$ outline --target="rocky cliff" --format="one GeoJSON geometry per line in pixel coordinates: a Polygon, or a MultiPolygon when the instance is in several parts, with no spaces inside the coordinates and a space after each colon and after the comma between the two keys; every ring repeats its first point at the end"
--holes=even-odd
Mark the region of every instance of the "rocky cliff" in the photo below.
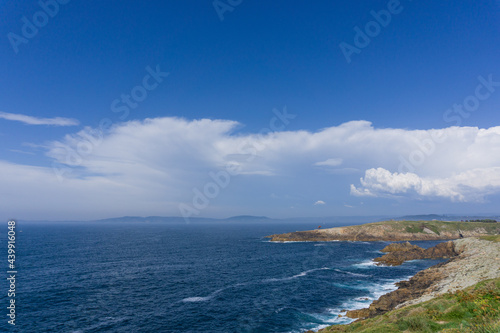
{"type": "MultiPolygon", "coordinates": [[[[464,289],[486,279],[500,278],[500,243],[472,238],[468,238],[440,244],[433,248],[422,251],[435,255],[449,255],[454,257],[447,262],[436,265],[420,272],[407,281],[397,283],[398,289],[381,297],[372,303],[369,308],[357,310],[348,311],[346,315],[351,318],[370,318],[394,309],[423,302],[446,293],[464,289]]],[[[405,244],[399,252],[410,252],[416,248],[405,244]]],[[[398,245],[394,245],[390,254],[398,252],[398,245]]]]}
{"type": "Polygon", "coordinates": [[[492,235],[500,233],[500,223],[460,222],[428,221],[387,221],[360,225],[295,232],[268,236],[273,242],[302,241],[400,241],[423,240],[449,240],[475,236],[492,235]]]}

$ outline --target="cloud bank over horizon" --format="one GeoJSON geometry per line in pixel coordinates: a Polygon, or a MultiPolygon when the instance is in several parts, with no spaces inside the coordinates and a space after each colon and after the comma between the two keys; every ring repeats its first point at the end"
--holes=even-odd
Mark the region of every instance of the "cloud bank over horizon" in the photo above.
{"type": "MultiPolygon", "coordinates": [[[[114,124],[104,133],[99,129],[87,127],[82,130],[46,144],[46,154],[53,166],[32,166],[0,161],[0,179],[3,183],[1,210],[22,216],[27,202],[35,202],[33,210],[40,218],[107,217],[122,215],[179,215],[179,204],[192,204],[195,188],[203,192],[203,187],[230,166],[234,172],[228,181],[210,201],[210,205],[199,215],[229,215],[233,212],[260,212],[260,207],[253,202],[268,192],[269,197],[280,189],[286,194],[297,193],[283,201],[283,206],[295,206],[312,192],[329,203],[338,202],[339,207],[352,207],[352,201],[359,197],[393,200],[403,198],[410,200],[443,200],[451,204],[463,202],[488,203],[488,196],[500,193],[500,126],[483,129],[475,127],[450,127],[443,129],[416,130],[387,128],[376,128],[368,121],[352,121],[313,132],[304,130],[271,132],[263,134],[243,134],[239,132],[240,123],[230,120],[213,120],[209,119],[189,120],[171,117],[163,117],[114,124]],[[56,210],[59,216],[51,215],[56,210]],[[238,205],[232,199],[237,197],[238,205]]],[[[311,209],[303,214],[315,214],[311,209]]]]}

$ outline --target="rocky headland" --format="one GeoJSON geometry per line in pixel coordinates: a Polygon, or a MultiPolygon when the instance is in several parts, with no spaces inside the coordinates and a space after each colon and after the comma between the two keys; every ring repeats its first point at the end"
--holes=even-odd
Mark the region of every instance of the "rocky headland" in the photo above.
{"type": "MultiPolygon", "coordinates": [[[[499,236],[490,236],[496,241],[474,238],[459,239],[451,242],[441,243],[432,248],[425,250],[408,243],[392,244],[384,249],[389,253],[379,258],[378,262],[389,263],[398,263],[406,257],[410,260],[417,259],[415,254],[420,254],[421,258],[427,257],[432,258],[451,258],[446,262],[433,266],[418,273],[407,281],[397,282],[398,289],[382,296],[371,304],[369,308],[348,311],[346,316],[356,319],[372,318],[387,313],[392,310],[398,309],[428,301],[445,294],[458,291],[475,285],[484,280],[500,278],[500,249],[499,236]],[[394,255],[396,259],[387,256],[394,255]]],[[[324,332],[330,331],[327,327],[324,332]]]]}
{"type": "Polygon", "coordinates": [[[450,240],[468,237],[472,237],[488,235],[494,235],[500,233],[500,223],[466,222],[424,221],[385,221],[360,225],[303,231],[267,236],[274,242],[307,241],[397,241],[434,240],[450,240]]]}
{"type": "Polygon", "coordinates": [[[273,242],[317,241],[396,241],[381,250],[385,254],[374,260],[377,265],[397,266],[409,260],[446,258],[450,260],[421,271],[408,280],[397,283],[398,289],[382,296],[365,309],[347,311],[345,315],[357,321],[349,325],[336,325],[320,330],[320,332],[385,332],[389,326],[399,331],[413,330],[421,324],[422,331],[428,331],[430,327],[444,327],[446,332],[473,332],[476,328],[467,328],[469,324],[485,328],[491,327],[500,331],[500,277],[500,223],[476,222],[430,221],[385,221],[360,225],[277,234],[268,236],[273,242]],[[448,303],[451,309],[463,309],[463,314],[472,317],[469,321],[449,317],[446,313],[436,312],[432,307],[440,307],[448,303]],[[450,240],[426,249],[407,242],[419,240],[450,240]],[[478,313],[491,309],[493,315],[485,319],[478,313]],[[467,296],[445,296],[459,291],[464,292],[467,296]],[[418,308],[420,304],[424,304],[424,308],[418,308]],[[374,325],[381,330],[373,330],[374,325]],[[482,281],[487,281],[485,285],[481,285],[482,281]],[[437,320],[442,317],[447,320],[437,320]],[[494,324],[498,318],[498,325],[494,324]],[[451,331],[447,327],[454,327],[451,331]]]}

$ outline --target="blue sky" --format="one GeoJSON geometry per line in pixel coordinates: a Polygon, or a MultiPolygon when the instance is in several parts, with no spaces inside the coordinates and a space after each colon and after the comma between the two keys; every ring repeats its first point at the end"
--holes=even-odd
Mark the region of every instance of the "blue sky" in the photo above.
{"type": "Polygon", "coordinates": [[[351,2],[259,1],[117,1],[95,2],[45,0],[0,3],[4,16],[0,26],[0,217],[26,219],[81,219],[133,215],[178,215],[223,217],[240,214],[267,215],[273,217],[437,213],[499,213],[496,203],[500,197],[500,81],[500,1],[449,2],[400,0],[351,2]],[[346,56],[340,46],[348,44],[358,51],[346,56]]]}

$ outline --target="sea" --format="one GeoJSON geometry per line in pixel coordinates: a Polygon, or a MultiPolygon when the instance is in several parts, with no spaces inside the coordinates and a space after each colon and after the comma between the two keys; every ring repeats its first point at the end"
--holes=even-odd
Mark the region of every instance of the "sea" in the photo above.
{"type": "MultiPolygon", "coordinates": [[[[199,224],[123,223],[18,223],[16,245],[16,326],[7,323],[8,287],[5,277],[1,282],[0,300],[4,314],[0,318],[0,332],[71,332],[75,333],[106,332],[300,332],[319,329],[330,325],[350,323],[350,319],[342,316],[346,310],[363,308],[382,295],[396,289],[395,282],[407,279],[420,271],[442,260],[420,260],[407,262],[397,267],[381,267],[374,265],[372,259],[380,255],[387,242],[300,242],[278,243],[269,242],[266,235],[314,228],[311,224],[263,223],[215,223],[199,224]]],[[[5,254],[4,277],[7,270],[7,228],[0,233],[0,246],[5,254]]],[[[431,247],[439,242],[413,242],[424,247],[431,247]]]]}

